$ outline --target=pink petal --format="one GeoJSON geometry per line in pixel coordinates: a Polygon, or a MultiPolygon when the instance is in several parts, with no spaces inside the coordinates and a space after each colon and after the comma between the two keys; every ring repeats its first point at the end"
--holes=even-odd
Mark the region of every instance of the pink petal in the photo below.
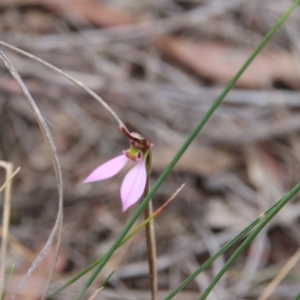
{"type": "Polygon", "coordinates": [[[91,173],[84,181],[84,183],[98,181],[107,179],[115,175],[124,167],[128,160],[128,158],[124,155],[122,155],[108,161],[100,166],[91,173]]]}
{"type": "Polygon", "coordinates": [[[122,183],[121,190],[121,197],[123,209],[123,211],[127,210],[128,208],[139,200],[143,193],[145,188],[147,176],[146,171],[145,162],[143,159],[142,161],[137,163],[126,175],[122,183]]]}

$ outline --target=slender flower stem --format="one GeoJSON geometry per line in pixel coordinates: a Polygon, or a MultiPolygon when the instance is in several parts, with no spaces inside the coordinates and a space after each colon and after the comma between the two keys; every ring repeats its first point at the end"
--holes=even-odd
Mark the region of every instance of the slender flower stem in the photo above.
{"type": "MultiPolygon", "coordinates": [[[[147,249],[147,253],[149,269],[149,275],[151,287],[151,300],[158,300],[158,291],[157,268],[156,245],[155,236],[154,221],[152,220],[146,224],[145,229],[147,249]]],[[[152,154],[151,149],[146,158],[147,181],[146,184],[143,197],[145,198],[149,192],[149,179],[151,171],[152,159],[152,154]]],[[[150,201],[144,211],[144,216],[145,220],[149,218],[152,215],[153,211],[152,201],[150,201]]]]}
{"type": "MultiPolygon", "coordinates": [[[[148,218],[141,223],[128,234],[122,241],[119,245],[120,248],[124,243],[125,243],[147,224],[165,209],[170,203],[181,191],[185,185],[186,184],[182,184],[180,188],[176,190],[172,196],[161,206],[148,218]]],[[[83,276],[101,262],[102,258],[103,257],[100,257],[90,265],[82,271],[76,275],[63,285],[51,294],[49,295],[47,299],[51,299],[60,292],[69,286],[83,276]]],[[[1,187],[0,190],[1,192],[1,187]]]]}
{"type": "Polygon", "coordinates": [[[300,0],[297,0],[292,6],[280,19],[270,31],[263,39],[244,64],[232,79],[226,86],[221,94],[216,98],[214,102],[190,134],[186,140],[157,180],[148,194],[143,200],[112,245],[87,281],[78,295],[77,299],[80,299],[84,292],[88,289],[104,266],[113,254],[128,232],[148,204],[148,203],[162,184],[178,161],[204,126],[221,103],[222,101],[230,91],[246,69],[251,63],[286,19],[299,2],[300,0]]]}

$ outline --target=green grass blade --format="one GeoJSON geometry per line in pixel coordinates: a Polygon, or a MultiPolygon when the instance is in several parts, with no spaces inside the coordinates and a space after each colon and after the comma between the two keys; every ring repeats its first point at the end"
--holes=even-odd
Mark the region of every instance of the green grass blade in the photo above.
{"type": "Polygon", "coordinates": [[[279,21],[270,31],[250,56],[241,68],[233,78],[227,85],[223,91],[208,110],[200,121],[188,137],[174,157],[158,179],[153,186],[148,195],[144,199],[127,223],[111,247],[103,257],[96,269],[90,277],[76,299],[80,299],[84,293],[92,283],[107,262],[118,247],[118,246],[126,235],[137,219],[146,207],[148,203],[162,184],[173,168],[186,150],[195,138],[217,108],[225,97],[229,92],[240,77],[246,69],[274,34],[291,12],[295,8],[299,1],[297,0],[293,5],[283,16],[279,21]]]}
{"type": "MultiPolygon", "coordinates": [[[[91,270],[98,264],[100,263],[103,257],[100,257],[94,262],[82,271],[76,275],[58,289],[48,296],[47,299],[51,299],[56,295],[69,286],[75,282],[91,270]]],[[[216,255],[211,258],[211,261],[207,261],[208,264],[204,267],[206,268],[209,265],[235,243],[243,236],[247,233],[255,226],[258,224],[260,219],[258,218],[246,228],[237,236],[229,243],[223,246],[223,247],[216,255]]],[[[119,246],[119,247],[125,243],[135,234],[140,230],[146,225],[146,223],[150,222],[155,216],[152,216],[145,220],[135,228],[125,237],[119,246]]],[[[195,277],[198,275],[196,273],[195,277]]]]}
{"type": "Polygon", "coordinates": [[[111,277],[112,277],[115,272],[115,271],[116,270],[112,271],[109,275],[102,283],[99,288],[103,288],[107,283],[111,277]]]}
{"type": "Polygon", "coordinates": [[[285,196],[278,201],[276,206],[269,211],[263,218],[262,220],[252,232],[238,248],[228,260],[218,274],[215,276],[210,284],[199,299],[204,300],[209,294],[213,288],[228,269],[234,262],[238,257],[249,245],[252,241],[259,233],[270,221],[290,200],[294,196],[300,191],[300,182],[292,188],[285,196]]]}
{"type": "Polygon", "coordinates": [[[14,268],[16,267],[12,266],[10,270],[10,272],[6,283],[1,297],[1,300],[4,300],[6,296],[7,291],[11,281],[12,276],[14,272],[14,268]]]}
{"type": "Polygon", "coordinates": [[[199,268],[182,282],[182,283],[165,298],[165,300],[170,300],[184,288],[192,281],[205,269],[211,264],[219,257],[223,254],[230,248],[239,240],[248,233],[255,227],[259,224],[265,215],[267,214],[279,204],[277,203],[276,203],[266,212],[260,216],[254,221],[244,229],[235,237],[227,243],[214,255],[201,265],[201,267],[199,268]]]}
{"type": "MultiPolygon", "coordinates": [[[[102,256],[95,261],[82,271],[76,275],[51,294],[47,297],[47,299],[51,299],[56,295],[69,286],[75,282],[91,270],[100,263],[103,258],[103,256],[102,256]]],[[[151,217],[144,221],[136,228],[125,237],[119,245],[118,247],[122,246],[125,243],[134,235],[140,230],[149,222],[150,222],[152,218],[151,217]]],[[[112,272],[111,276],[113,274],[112,272]]]]}
{"type": "MultiPolygon", "coordinates": [[[[165,204],[164,204],[148,218],[145,220],[135,228],[127,235],[125,237],[122,241],[118,246],[119,247],[123,245],[125,243],[133,236],[144,227],[153,219],[159,214],[160,214],[162,210],[161,209],[170,202],[170,199],[172,202],[173,196],[175,197],[181,190],[184,186],[183,184],[168,200],[165,204]]],[[[73,277],[59,288],[47,297],[47,299],[51,299],[52,298],[66,288],[75,282],[91,270],[97,265],[100,263],[103,257],[100,257],[90,265],[82,271],[73,277]]]]}
{"type": "Polygon", "coordinates": [[[48,296],[47,297],[46,299],[50,300],[51,299],[59,293],[75,282],[91,270],[97,265],[101,262],[102,258],[103,257],[100,257],[94,262],[82,271],[73,277],[59,288],[48,296]]]}

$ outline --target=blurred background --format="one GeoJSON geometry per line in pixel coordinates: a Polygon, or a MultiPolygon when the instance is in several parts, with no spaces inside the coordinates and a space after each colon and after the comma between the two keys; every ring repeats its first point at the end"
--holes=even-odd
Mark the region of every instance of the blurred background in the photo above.
{"type": "MultiPolygon", "coordinates": [[[[154,144],[151,183],[157,179],[185,139],[251,52],[292,2],[287,0],[182,0],[138,1],[130,0],[84,1],[2,0],[0,4],[0,39],[42,58],[78,79],[102,97],[117,113],[131,131],[139,132],[154,144]]],[[[156,219],[160,298],[162,298],[233,237],[285,194],[300,179],[300,63],[300,12],[298,8],[244,74],[153,198],[154,209],[158,208],[185,182],[185,188],[156,219]]],[[[83,180],[97,166],[128,148],[128,141],[119,131],[117,123],[97,101],[65,78],[42,65],[1,46],[2,50],[16,67],[50,127],[61,160],[64,183],[64,224],[62,246],[51,291],[105,253],[134,211],[135,207],[122,214],[119,189],[127,167],[117,176],[107,181],[83,185],[83,180]]],[[[15,81],[1,63],[0,68],[0,158],[22,168],[13,183],[9,251],[6,263],[8,273],[13,263],[15,268],[11,289],[15,287],[49,236],[57,211],[57,190],[51,158],[36,120],[27,102],[15,81]]],[[[208,299],[256,299],[300,247],[300,201],[296,196],[263,231],[224,276],[208,299]]],[[[96,281],[99,285],[112,271],[116,270],[106,287],[99,295],[99,299],[150,299],[144,232],[142,231],[118,250],[96,281]]],[[[232,248],[184,289],[177,299],[196,299],[232,253],[232,248]]],[[[26,284],[18,299],[40,299],[51,260],[51,252],[26,284]]],[[[293,299],[299,291],[300,266],[298,262],[274,291],[269,299],[293,299]]],[[[73,299],[83,284],[82,279],[54,299],[73,299]]],[[[5,172],[1,169],[0,178],[4,182],[5,172]]]]}

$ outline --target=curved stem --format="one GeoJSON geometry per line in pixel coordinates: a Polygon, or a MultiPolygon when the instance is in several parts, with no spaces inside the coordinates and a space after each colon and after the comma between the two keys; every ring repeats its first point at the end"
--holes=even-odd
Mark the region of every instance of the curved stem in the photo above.
{"type": "Polygon", "coordinates": [[[113,109],[98,95],[84,84],[80,81],[71,76],[55,66],[44,60],[32,54],[11,45],[2,41],[0,41],[0,45],[1,45],[14,51],[20,54],[36,61],[50,69],[60,74],[69,80],[82,89],[99,102],[112,116],[117,122],[119,126],[126,128],[125,124],[122,121],[113,109]]]}

